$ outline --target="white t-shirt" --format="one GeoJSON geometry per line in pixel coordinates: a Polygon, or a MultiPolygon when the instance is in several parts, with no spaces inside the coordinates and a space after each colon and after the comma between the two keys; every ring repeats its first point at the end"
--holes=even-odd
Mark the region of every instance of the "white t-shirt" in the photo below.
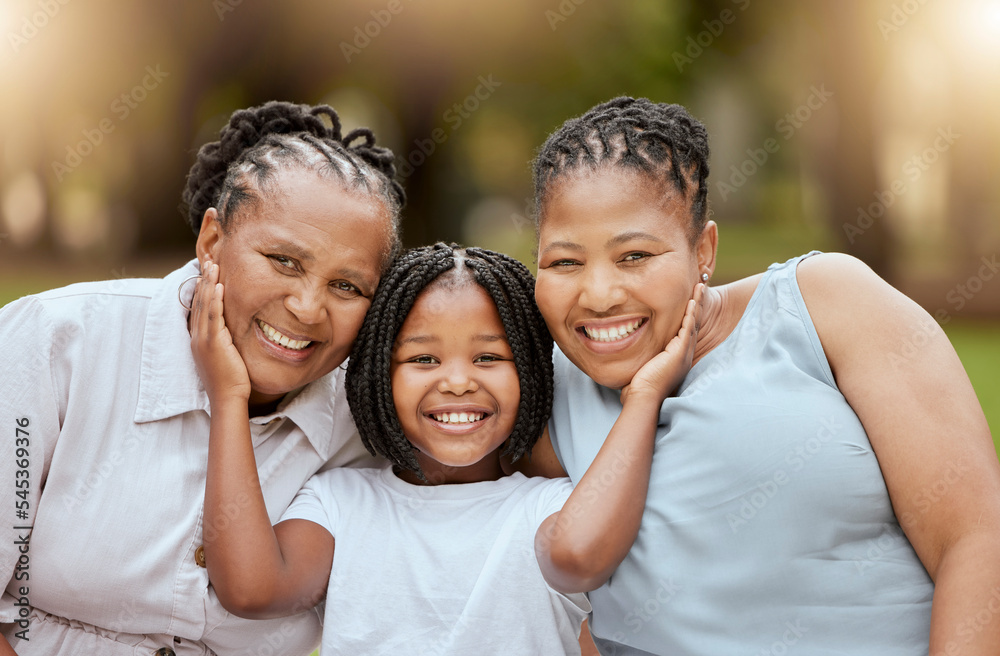
{"type": "Polygon", "coordinates": [[[329,470],[312,477],[281,519],[306,519],[325,527],[337,541],[326,602],[322,656],[370,654],[445,655],[523,654],[528,655],[579,654],[578,631],[591,606],[583,594],[565,595],[551,589],[543,578],[534,553],[534,536],[543,519],[562,508],[572,489],[568,479],[528,478],[518,473],[493,481],[456,485],[417,486],[401,481],[388,466],[380,469],[329,470]]]}

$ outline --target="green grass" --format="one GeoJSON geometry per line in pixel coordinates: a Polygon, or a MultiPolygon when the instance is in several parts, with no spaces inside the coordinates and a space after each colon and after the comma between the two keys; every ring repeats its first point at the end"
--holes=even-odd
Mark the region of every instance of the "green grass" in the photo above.
{"type": "Polygon", "coordinates": [[[952,321],[943,327],[964,365],[982,406],[990,427],[996,449],[1000,455],[1000,336],[1000,322],[966,322],[952,321]]]}

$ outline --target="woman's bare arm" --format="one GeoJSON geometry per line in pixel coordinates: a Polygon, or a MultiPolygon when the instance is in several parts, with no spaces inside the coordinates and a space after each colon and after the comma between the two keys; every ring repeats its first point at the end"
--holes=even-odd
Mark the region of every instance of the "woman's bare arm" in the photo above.
{"type": "Polygon", "coordinates": [[[192,350],[211,402],[211,421],[205,503],[204,534],[205,557],[210,579],[223,606],[235,614],[249,618],[262,618],[284,616],[312,607],[324,594],[331,569],[334,539],[323,527],[305,520],[289,520],[272,528],[261,489],[250,435],[248,405],[250,385],[245,367],[223,322],[223,287],[218,282],[218,267],[209,262],[195,296],[191,319],[192,350]]]}
{"type": "Polygon", "coordinates": [[[799,285],[839,387],[864,426],[884,476],[896,516],[935,585],[930,638],[930,654],[995,655],[1000,641],[1000,469],[987,422],[963,367],[946,336],[930,315],[855,259],[845,255],[827,254],[805,259],[798,267],[799,285]]]}
{"type": "Polygon", "coordinates": [[[606,581],[628,553],[637,535],[645,505],[659,413],[663,401],[677,386],[690,368],[694,350],[697,323],[704,286],[699,284],[687,308],[679,333],[665,349],[639,370],[622,393],[623,409],[592,464],[577,484],[562,510],[549,516],[538,529],[534,543],[540,568],[550,586],[564,593],[585,592],[595,589],[606,581]]]}

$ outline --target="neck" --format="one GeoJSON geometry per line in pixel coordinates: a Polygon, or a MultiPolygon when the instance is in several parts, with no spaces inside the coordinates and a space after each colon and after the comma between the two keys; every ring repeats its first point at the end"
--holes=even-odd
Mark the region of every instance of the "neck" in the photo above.
{"type": "Polygon", "coordinates": [[[419,451],[414,451],[426,480],[420,479],[416,472],[408,470],[397,470],[396,475],[401,479],[410,484],[428,486],[450,484],[463,484],[497,480],[506,475],[501,468],[499,453],[499,448],[474,464],[458,467],[444,464],[429,457],[419,451]]]}
{"type": "Polygon", "coordinates": [[[759,274],[723,285],[706,289],[704,299],[704,307],[696,341],[693,363],[697,363],[702,358],[723,342],[732,332],[742,317],[762,275],[759,274]]]}
{"type": "Polygon", "coordinates": [[[729,323],[726,319],[728,305],[729,292],[727,285],[717,287],[708,287],[704,293],[704,305],[696,340],[692,365],[696,363],[722,342],[731,333],[731,326],[728,330],[724,327],[729,323]]]}
{"type": "Polygon", "coordinates": [[[254,417],[263,416],[275,412],[280,402],[285,396],[282,395],[275,397],[259,395],[252,390],[248,404],[249,416],[254,417]]]}

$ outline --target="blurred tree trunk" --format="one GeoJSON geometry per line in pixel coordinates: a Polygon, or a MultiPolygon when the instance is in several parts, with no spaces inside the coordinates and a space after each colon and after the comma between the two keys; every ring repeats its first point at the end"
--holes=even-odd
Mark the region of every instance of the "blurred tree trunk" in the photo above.
{"type": "Polygon", "coordinates": [[[814,6],[821,23],[829,32],[816,44],[822,79],[834,94],[831,100],[837,112],[836,134],[824,139],[817,168],[828,207],[828,218],[833,233],[839,237],[842,250],[863,260],[887,281],[893,278],[892,254],[894,238],[890,227],[882,215],[886,209],[883,205],[880,210],[876,193],[882,191],[876,170],[873,96],[884,67],[885,48],[878,27],[878,6],[865,0],[845,0],[841,2],[815,2],[814,6]],[[860,234],[849,226],[861,229],[860,234]]]}

